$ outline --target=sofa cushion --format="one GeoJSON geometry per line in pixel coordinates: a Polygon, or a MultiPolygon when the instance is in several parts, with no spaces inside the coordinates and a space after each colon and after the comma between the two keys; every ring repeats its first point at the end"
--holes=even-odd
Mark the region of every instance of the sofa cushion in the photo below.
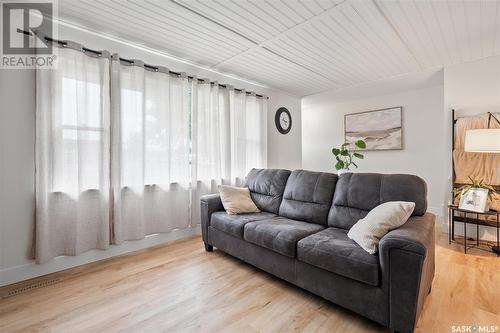
{"type": "Polygon", "coordinates": [[[315,224],[293,220],[281,217],[275,217],[273,218],[251,222],[245,224],[244,231],[244,239],[249,242],[269,249],[289,257],[296,257],[296,247],[299,240],[325,228],[315,224]]]}
{"type": "Polygon", "coordinates": [[[211,219],[211,226],[218,230],[237,237],[243,239],[244,227],[246,223],[259,220],[272,218],[277,216],[274,214],[265,212],[257,213],[253,213],[234,215],[230,215],[223,211],[213,212],[211,219]]]}
{"type": "Polygon", "coordinates": [[[287,182],[279,212],[279,215],[288,218],[318,224],[326,226],[328,213],[331,206],[332,199],[338,177],[334,174],[301,170],[294,170],[291,174],[287,182]]]}
{"type": "Polygon", "coordinates": [[[246,178],[246,184],[250,191],[252,199],[258,208],[263,211],[275,214],[278,214],[279,208],[282,201],[283,195],[287,181],[290,175],[291,171],[283,169],[251,169],[246,178]]]}
{"type": "Polygon", "coordinates": [[[332,205],[328,217],[328,226],[349,229],[358,221],[366,216],[370,210],[383,203],[391,201],[406,201],[415,203],[415,208],[412,215],[424,215],[427,209],[427,189],[425,181],[419,177],[413,175],[395,174],[355,173],[347,173],[341,175],[337,182],[332,205]]]}
{"type": "Polygon", "coordinates": [[[297,245],[297,256],[298,260],[343,276],[353,279],[375,286],[379,285],[379,256],[375,255],[369,254],[353,241],[347,237],[347,230],[335,228],[327,228],[327,229],[311,235],[300,240],[297,245]]]}

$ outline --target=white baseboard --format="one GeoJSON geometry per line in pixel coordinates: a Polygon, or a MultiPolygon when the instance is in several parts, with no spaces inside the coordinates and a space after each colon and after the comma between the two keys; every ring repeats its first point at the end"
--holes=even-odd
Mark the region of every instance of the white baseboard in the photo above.
{"type": "Polygon", "coordinates": [[[33,278],[60,271],[85,264],[113,257],[140,250],[154,246],[164,244],[195,235],[201,234],[201,229],[199,225],[192,228],[174,230],[168,233],[156,234],[150,235],[141,240],[133,241],[127,241],[119,245],[112,245],[106,250],[91,250],[77,256],[63,256],[57,257],[46,263],[42,264],[37,264],[34,262],[18,266],[11,267],[0,270],[0,287],[33,278]]]}
{"type": "Polygon", "coordinates": [[[448,233],[447,220],[447,211],[444,205],[441,205],[441,207],[433,206],[429,206],[427,211],[436,215],[436,224],[438,229],[445,233],[448,233]]]}
{"type": "MultiPolygon", "coordinates": [[[[480,226],[479,235],[479,240],[490,241],[496,241],[496,231],[493,227],[480,226]]],[[[441,220],[441,228],[443,233],[448,234],[450,233],[449,230],[447,210],[446,210],[442,219],[441,220]]],[[[464,236],[464,224],[461,222],[455,222],[455,230],[454,232],[455,236],[464,236]]],[[[467,237],[475,238],[477,229],[475,225],[469,224],[467,226],[467,237]]]]}

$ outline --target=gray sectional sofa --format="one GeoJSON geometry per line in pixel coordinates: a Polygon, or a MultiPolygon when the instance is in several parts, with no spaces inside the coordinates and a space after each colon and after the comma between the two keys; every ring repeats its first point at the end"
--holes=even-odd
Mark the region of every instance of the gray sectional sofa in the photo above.
{"type": "Polygon", "coordinates": [[[390,174],[349,173],[338,176],[334,174],[300,170],[252,169],[246,178],[253,200],[262,212],[238,215],[229,215],[225,212],[218,193],[201,197],[202,236],[207,252],[215,247],[261,269],[337,304],[349,309],[397,332],[413,332],[415,325],[431,286],[434,273],[434,230],[435,216],[426,212],[426,184],[421,178],[412,175],[390,174]],[[381,239],[378,254],[372,256],[347,237],[349,228],[376,206],[387,201],[410,201],[416,204],[412,217],[401,227],[390,232],[381,239]]]}

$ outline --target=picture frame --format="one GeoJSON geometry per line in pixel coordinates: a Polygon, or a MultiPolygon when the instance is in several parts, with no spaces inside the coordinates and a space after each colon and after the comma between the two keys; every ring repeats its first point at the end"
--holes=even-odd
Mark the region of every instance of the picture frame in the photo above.
{"type": "Polygon", "coordinates": [[[488,203],[488,190],[483,188],[470,188],[467,192],[463,193],[460,199],[459,208],[462,209],[474,212],[483,213],[489,210],[488,203]]]}
{"type": "Polygon", "coordinates": [[[358,140],[362,140],[366,142],[366,149],[362,149],[366,151],[393,150],[403,150],[403,106],[387,108],[348,114],[344,115],[344,140],[352,150],[358,150],[354,144],[358,140]]]}

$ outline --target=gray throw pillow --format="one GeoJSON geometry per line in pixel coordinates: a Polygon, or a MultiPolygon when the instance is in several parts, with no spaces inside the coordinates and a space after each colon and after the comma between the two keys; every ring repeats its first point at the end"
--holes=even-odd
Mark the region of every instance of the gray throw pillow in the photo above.
{"type": "Polygon", "coordinates": [[[415,207],[415,202],[394,201],[381,204],[370,211],[365,218],[359,220],[348,232],[348,237],[353,240],[366,251],[371,254],[374,254],[378,252],[378,245],[381,238],[390,231],[403,225],[411,215],[415,207]]]}

